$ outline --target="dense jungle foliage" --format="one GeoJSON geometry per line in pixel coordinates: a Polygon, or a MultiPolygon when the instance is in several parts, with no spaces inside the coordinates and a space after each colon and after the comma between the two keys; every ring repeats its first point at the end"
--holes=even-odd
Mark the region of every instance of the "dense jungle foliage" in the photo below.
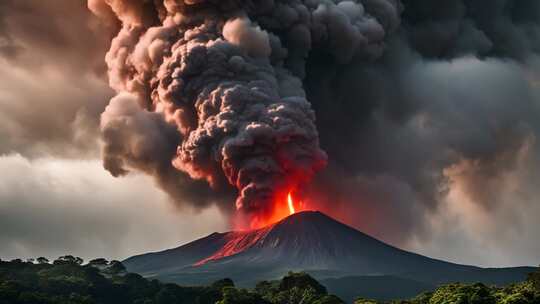
{"type": "MultiPolygon", "coordinates": [[[[136,274],[128,273],[121,262],[96,259],[84,264],[82,259],[71,256],[63,256],[52,262],[44,258],[25,261],[18,259],[7,262],[0,260],[0,304],[117,304],[122,303],[145,304],[299,304],[340,304],[344,302],[334,295],[329,295],[325,287],[305,273],[290,273],[279,281],[262,281],[252,290],[236,288],[232,280],[224,279],[203,287],[185,287],[146,279],[136,274]]],[[[500,288],[477,284],[467,285],[458,283],[442,286],[436,290],[422,294],[413,299],[397,301],[392,303],[414,304],[540,304],[540,271],[536,271],[524,282],[500,288]]],[[[376,304],[383,303],[371,300],[358,299],[355,304],[376,304]]]]}

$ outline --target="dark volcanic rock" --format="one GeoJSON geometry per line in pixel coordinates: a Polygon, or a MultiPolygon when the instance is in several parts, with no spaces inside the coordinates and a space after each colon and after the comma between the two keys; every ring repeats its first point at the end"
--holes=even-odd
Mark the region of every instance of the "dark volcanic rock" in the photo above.
{"type": "Polygon", "coordinates": [[[231,277],[239,286],[253,286],[257,281],[278,279],[289,271],[307,271],[318,279],[342,278],[341,285],[348,277],[351,285],[360,277],[375,284],[385,282],[384,278],[395,280],[412,280],[419,284],[410,284],[412,289],[400,291],[399,286],[395,287],[398,295],[405,295],[423,286],[434,286],[442,283],[455,281],[470,282],[480,281],[489,284],[503,284],[522,280],[534,269],[529,267],[496,269],[487,269],[471,266],[455,264],[430,258],[402,250],[384,243],[337,221],[319,212],[301,212],[288,217],[278,223],[258,230],[243,232],[216,233],[174,249],[131,257],[123,262],[129,271],[136,272],[144,276],[187,285],[207,284],[224,277],[231,277]]]}

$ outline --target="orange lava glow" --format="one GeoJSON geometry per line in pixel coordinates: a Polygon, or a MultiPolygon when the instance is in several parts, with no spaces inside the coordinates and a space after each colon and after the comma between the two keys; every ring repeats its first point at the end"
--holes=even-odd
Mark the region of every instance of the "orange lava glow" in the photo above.
{"type": "Polygon", "coordinates": [[[276,195],[276,199],[271,210],[267,213],[250,216],[247,222],[239,220],[235,223],[235,228],[241,230],[249,229],[249,230],[262,228],[273,224],[295,213],[308,210],[307,206],[301,201],[295,200],[294,191],[291,190],[280,195],[276,195]]]}
{"type": "Polygon", "coordinates": [[[287,199],[290,216],[291,215],[295,213],[295,209],[291,193],[290,191],[287,196],[287,199]]]}

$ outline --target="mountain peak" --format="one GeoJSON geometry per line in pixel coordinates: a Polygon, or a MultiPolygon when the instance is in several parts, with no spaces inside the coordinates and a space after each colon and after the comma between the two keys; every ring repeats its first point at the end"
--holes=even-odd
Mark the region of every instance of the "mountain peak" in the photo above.
{"type": "Polygon", "coordinates": [[[324,227],[332,227],[342,229],[354,230],[356,234],[357,233],[365,235],[361,232],[333,218],[320,211],[302,211],[293,214],[285,218],[280,221],[267,227],[276,228],[282,226],[306,225],[317,226],[321,225],[324,227]]]}
{"type": "Polygon", "coordinates": [[[314,223],[314,222],[333,221],[337,221],[327,215],[319,211],[301,211],[288,216],[280,221],[272,225],[278,225],[283,223],[300,222],[306,221],[314,223]]]}
{"type": "Polygon", "coordinates": [[[281,242],[287,239],[292,235],[298,236],[307,230],[314,230],[307,228],[314,225],[320,225],[325,226],[325,222],[338,222],[318,211],[303,211],[291,215],[275,223],[259,229],[243,231],[232,231],[225,234],[226,243],[220,249],[210,256],[203,259],[193,265],[200,266],[212,262],[239,254],[253,248],[261,249],[267,246],[276,247],[281,242]]]}
{"type": "MultiPolygon", "coordinates": [[[[483,280],[485,274],[480,268],[449,263],[402,250],[384,243],[317,211],[306,211],[293,214],[276,223],[260,229],[245,231],[234,231],[223,233],[214,233],[174,249],[132,257],[123,262],[129,271],[136,272],[148,277],[154,277],[169,281],[190,285],[207,284],[226,276],[231,278],[241,285],[250,285],[261,280],[276,279],[291,271],[307,271],[319,278],[354,276],[378,276],[385,275],[405,277],[432,283],[438,283],[459,280],[464,277],[487,282],[499,282],[494,280],[483,280]]],[[[509,277],[507,273],[500,272],[500,278],[509,277]]],[[[510,272],[522,275],[525,270],[510,272]]]]}
{"type": "Polygon", "coordinates": [[[318,211],[303,211],[289,216],[278,222],[263,228],[247,231],[233,231],[227,233],[223,236],[225,244],[213,254],[197,262],[193,266],[201,266],[214,263],[229,263],[234,260],[247,259],[252,263],[281,260],[291,267],[340,268],[345,261],[355,261],[357,251],[369,248],[374,253],[391,247],[358,231],[318,211]]]}

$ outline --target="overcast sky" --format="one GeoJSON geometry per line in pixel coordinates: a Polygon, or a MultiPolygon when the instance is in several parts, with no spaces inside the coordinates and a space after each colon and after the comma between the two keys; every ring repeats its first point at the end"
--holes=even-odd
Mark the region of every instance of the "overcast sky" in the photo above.
{"type": "MultiPolygon", "coordinates": [[[[121,178],[115,178],[103,168],[100,152],[99,118],[113,94],[108,85],[104,57],[112,37],[111,29],[90,14],[85,1],[55,0],[47,1],[0,1],[0,259],[44,256],[52,258],[65,254],[72,254],[86,259],[97,257],[120,259],[136,254],[174,247],[214,232],[230,229],[228,220],[215,206],[202,210],[179,209],[149,176],[135,172],[121,178]]],[[[363,210],[347,209],[348,216],[340,219],[399,247],[449,261],[486,266],[540,265],[540,199],[539,195],[537,133],[533,133],[512,154],[513,166],[492,182],[487,190],[497,194],[497,206],[488,212],[472,198],[470,188],[480,172],[469,170],[477,165],[466,160],[445,168],[441,174],[450,180],[452,185],[437,208],[426,214],[412,206],[390,205],[384,207],[388,214],[371,214],[363,223],[351,219],[364,217],[363,210]],[[404,235],[391,233],[389,227],[409,224],[391,214],[405,208],[412,228],[415,220],[423,223],[422,233],[410,228],[404,235]]],[[[435,63],[429,62],[414,65],[401,74],[402,81],[411,80],[411,95],[423,102],[446,90],[464,91],[462,87],[474,82],[481,84],[482,93],[498,86],[513,86],[538,109],[540,105],[538,61],[528,61],[528,69],[514,62],[492,61],[465,56],[458,59],[435,63]],[[422,85],[430,81],[435,90],[424,89],[422,85]],[[417,78],[413,81],[406,75],[413,75],[417,78]]],[[[398,193],[408,193],[409,188],[391,177],[381,175],[366,182],[364,177],[357,178],[366,184],[384,184],[382,195],[386,195],[389,187],[401,188],[398,193]]],[[[479,94],[469,98],[504,103],[509,97],[499,93],[479,94]]],[[[398,133],[407,136],[409,129],[420,129],[425,122],[420,114],[398,133]]],[[[461,115],[445,102],[431,104],[437,111],[461,115]]],[[[468,101],[469,95],[463,94],[463,100],[468,101]]]]}

